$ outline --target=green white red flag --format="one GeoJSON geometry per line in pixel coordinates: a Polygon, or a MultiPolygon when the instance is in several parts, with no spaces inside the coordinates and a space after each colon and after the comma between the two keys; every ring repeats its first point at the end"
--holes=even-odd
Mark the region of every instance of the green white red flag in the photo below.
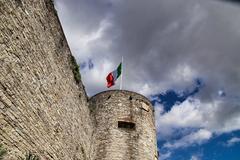
{"type": "Polygon", "coordinates": [[[117,68],[117,69],[109,73],[107,77],[106,76],[107,84],[108,89],[109,88],[115,84],[115,82],[120,76],[122,72],[122,63],[120,63],[117,68]]]}

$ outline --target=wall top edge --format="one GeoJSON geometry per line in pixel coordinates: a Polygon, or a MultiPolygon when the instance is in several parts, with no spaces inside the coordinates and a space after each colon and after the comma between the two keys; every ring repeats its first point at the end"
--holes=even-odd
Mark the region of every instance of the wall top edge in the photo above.
{"type": "Polygon", "coordinates": [[[125,93],[127,95],[135,95],[142,98],[142,100],[147,101],[145,102],[149,103],[150,106],[151,104],[151,102],[148,98],[141,94],[133,91],[125,90],[113,89],[115,90],[106,90],[98,93],[93,96],[89,99],[90,101],[97,97],[101,95],[115,93],[125,93]]]}

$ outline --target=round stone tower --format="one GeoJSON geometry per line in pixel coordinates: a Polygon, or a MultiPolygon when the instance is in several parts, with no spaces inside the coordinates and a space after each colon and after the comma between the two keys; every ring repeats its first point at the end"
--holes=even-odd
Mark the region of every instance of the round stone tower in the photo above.
{"type": "Polygon", "coordinates": [[[92,97],[89,102],[90,104],[91,115],[92,115],[95,126],[95,136],[94,145],[96,155],[95,160],[158,160],[156,138],[156,132],[154,120],[154,111],[152,106],[149,100],[145,97],[137,93],[129,91],[123,90],[113,90],[102,92],[92,97]]]}

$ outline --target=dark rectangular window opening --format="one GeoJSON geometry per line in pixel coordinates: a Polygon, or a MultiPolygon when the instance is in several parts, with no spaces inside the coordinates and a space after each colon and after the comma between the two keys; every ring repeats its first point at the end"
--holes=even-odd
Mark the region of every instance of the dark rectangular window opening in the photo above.
{"type": "Polygon", "coordinates": [[[118,121],[118,128],[122,128],[131,129],[135,129],[135,123],[131,122],[122,121],[118,121]]]}

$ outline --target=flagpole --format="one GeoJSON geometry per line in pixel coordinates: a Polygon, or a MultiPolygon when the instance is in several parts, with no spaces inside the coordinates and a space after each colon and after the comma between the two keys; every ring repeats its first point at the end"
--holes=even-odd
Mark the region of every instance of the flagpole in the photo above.
{"type": "Polygon", "coordinates": [[[120,90],[122,90],[122,86],[123,72],[123,55],[122,57],[122,61],[121,64],[122,62],[121,67],[121,77],[120,86],[120,90]]]}

